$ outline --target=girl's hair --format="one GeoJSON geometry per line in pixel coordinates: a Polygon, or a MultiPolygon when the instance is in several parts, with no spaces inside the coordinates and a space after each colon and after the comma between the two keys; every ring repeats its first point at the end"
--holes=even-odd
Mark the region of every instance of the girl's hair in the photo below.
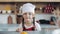
{"type": "MultiPolygon", "coordinates": [[[[35,28],[35,17],[33,17],[33,24],[35,28]]],[[[24,29],[24,17],[22,20],[22,26],[24,29]]],[[[35,29],[34,27],[33,32],[35,29]]]]}
{"type": "Polygon", "coordinates": [[[19,18],[22,18],[22,15],[17,15],[17,24],[20,24],[18,21],[19,18]]]}
{"type": "Polygon", "coordinates": [[[19,16],[19,18],[23,16],[21,15],[17,15],[18,18],[19,16]]]}

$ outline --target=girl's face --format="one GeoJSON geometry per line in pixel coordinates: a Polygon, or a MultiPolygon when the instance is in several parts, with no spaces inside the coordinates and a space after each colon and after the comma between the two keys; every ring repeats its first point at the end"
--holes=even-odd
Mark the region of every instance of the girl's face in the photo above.
{"type": "Polygon", "coordinates": [[[27,13],[27,12],[23,14],[24,21],[27,22],[31,22],[33,19],[33,13],[29,13],[31,12],[27,13]]]}

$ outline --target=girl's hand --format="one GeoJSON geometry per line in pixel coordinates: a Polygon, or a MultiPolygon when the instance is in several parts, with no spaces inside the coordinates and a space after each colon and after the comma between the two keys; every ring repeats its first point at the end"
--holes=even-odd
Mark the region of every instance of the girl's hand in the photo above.
{"type": "Polygon", "coordinates": [[[22,30],[22,28],[19,28],[15,31],[17,32],[21,32],[22,30]]]}
{"type": "Polygon", "coordinates": [[[16,31],[17,32],[21,31],[20,30],[19,27],[16,31]]]}

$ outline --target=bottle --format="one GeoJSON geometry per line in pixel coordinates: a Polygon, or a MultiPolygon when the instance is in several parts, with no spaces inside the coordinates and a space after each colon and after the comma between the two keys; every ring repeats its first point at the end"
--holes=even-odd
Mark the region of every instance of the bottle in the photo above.
{"type": "Polygon", "coordinates": [[[0,9],[0,15],[2,11],[0,9]]]}
{"type": "Polygon", "coordinates": [[[12,18],[10,14],[8,17],[8,24],[12,24],[12,18]]]}
{"type": "Polygon", "coordinates": [[[7,13],[10,14],[11,14],[11,10],[8,10],[7,13]]]}
{"type": "Polygon", "coordinates": [[[5,14],[6,14],[6,10],[2,10],[2,13],[5,14]]]}

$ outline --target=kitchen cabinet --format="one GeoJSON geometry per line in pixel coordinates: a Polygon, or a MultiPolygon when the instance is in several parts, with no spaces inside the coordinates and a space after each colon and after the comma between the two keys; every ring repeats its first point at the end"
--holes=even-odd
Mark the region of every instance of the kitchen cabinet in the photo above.
{"type": "Polygon", "coordinates": [[[15,5],[9,4],[0,3],[0,7],[2,7],[0,9],[1,13],[0,14],[10,14],[14,12],[14,13],[16,12],[14,11],[15,9],[13,10],[12,8],[14,7],[11,7],[15,5]]]}
{"type": "MultiPolygon", "coordinates": [[[[2,2],[0,3],[0,6],[1,7],[0,10],[6,10],[8,14],[9,13],[9,11],[7,11],[7,10],[11,10],[11,13],[13,13],[13,14],[21,14],[21,11],[20,11],[20,6],[22,6],[24,4],[27,3],[27,2],[17,2],[17,1],[20,1],[18,0],[16,1],[16,2],[2,2]]],[[[43,13],[43,10],[42,9],[43,9],[43,7],[47,6],[47,4],[48,2],[45,3],[45,2],[29,2],[29,3],[32,3],[32,4],[36,5],[36,8],[35,11],[37,14],[43,13]]],[[[29,0],[27,0],[28,2],[29,0]]],[[[33,0],[33,1],[35,1],[33,0]]],[[[12,1],[12,0],[11,0],[12,1]]],[[[14,1],[14,0],[13,1],[14,1]]],[[[22,0],[21,0],[22,1],[22,0]]],[[[31,1],[32,1],[32,0],[31,1]]]]}

